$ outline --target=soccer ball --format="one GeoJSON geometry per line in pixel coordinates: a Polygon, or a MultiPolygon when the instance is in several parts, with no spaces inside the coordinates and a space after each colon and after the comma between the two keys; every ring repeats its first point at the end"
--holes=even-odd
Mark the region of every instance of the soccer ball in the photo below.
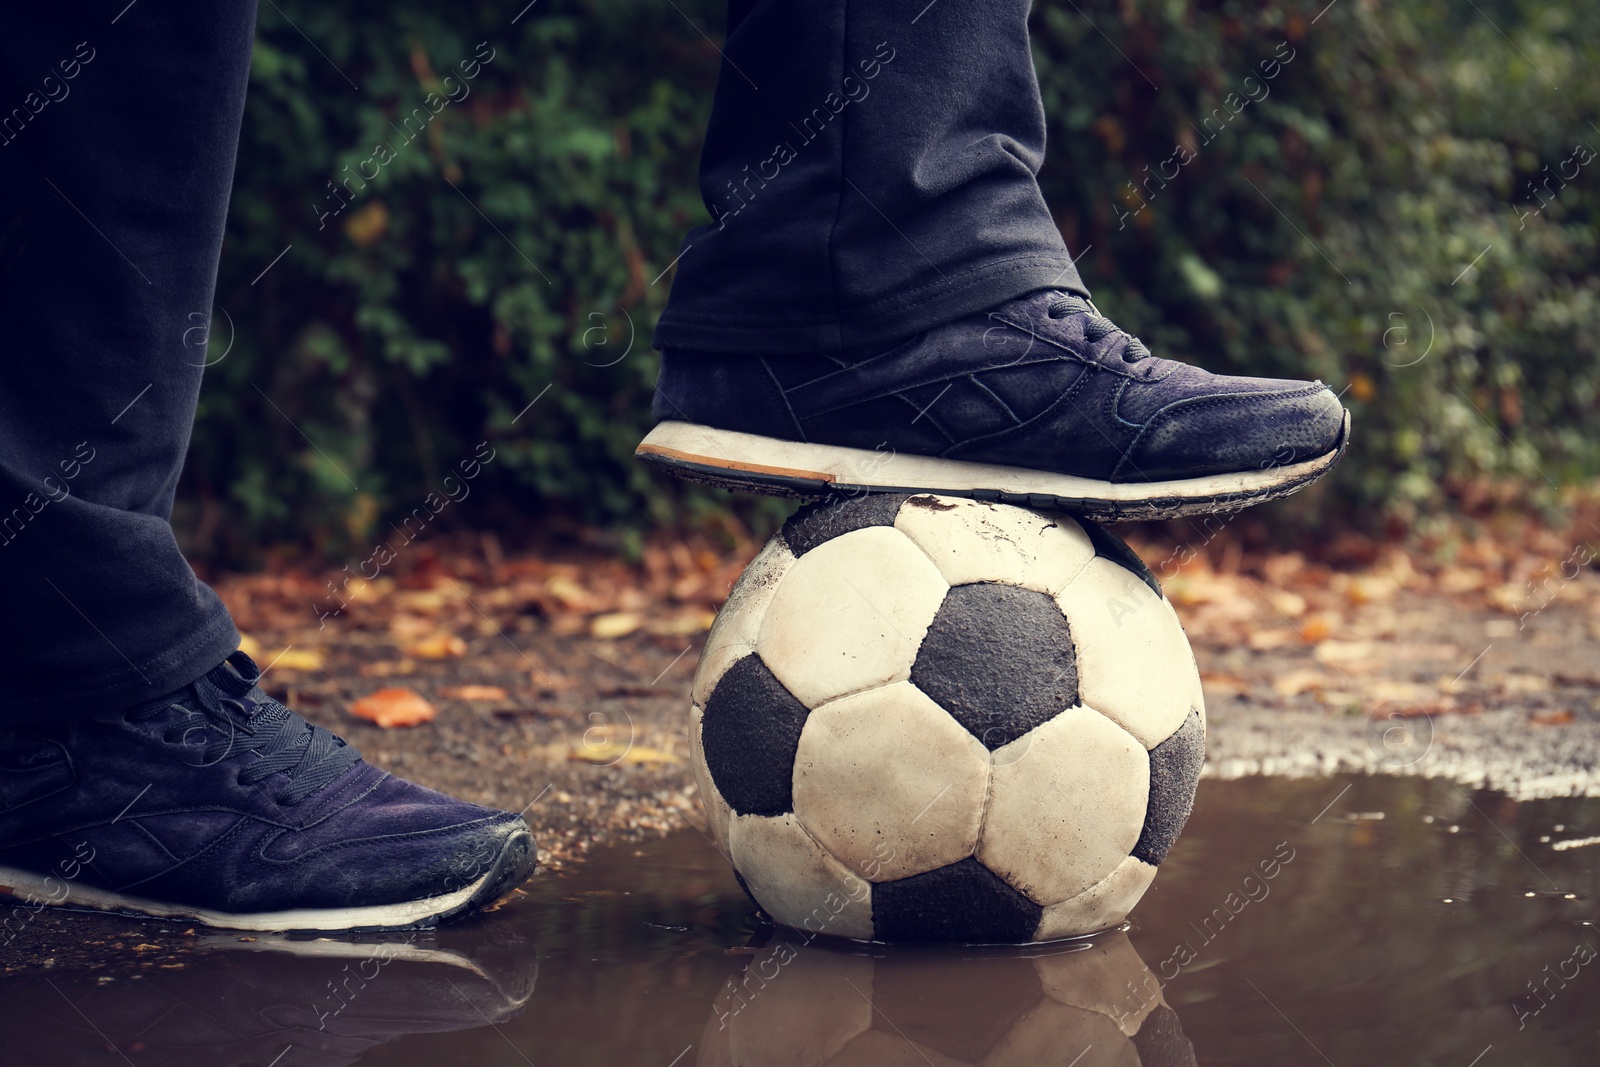
{"type": "Polygon", "coordinates": [[[1150,571],[1118,538],[1071,517],[961,498],[884,494],[806,506],[793,516],[743,573],[710,632],[693,684],[692,763],[713,836],[751,897],[776,922],[815,934],[883,941],[1030,942],[1082,935],[1118,924],[1141,897],[1189,814],[1203,759],[1205,725],[1199,674],[1181,626],[1150,571]]]}
{"type": "Polygon", "coordinates": [[[873,957],[780,940],[741,960],[716,997],[699,1046],[698,1067],[783,1064],[792,1067],[861,1067],[981,1064],[985,1067],[1037,1067],[1043,1063],[1087,1067],[1194,1067],[1196,1059],[1176,1013],[1165,1003],[1161,984],[1134,951],[1125,933],[1117,932],[1067,951],[1030,949],[1028,954],[963,951],[960,956],[878,949],[873,957]]]}

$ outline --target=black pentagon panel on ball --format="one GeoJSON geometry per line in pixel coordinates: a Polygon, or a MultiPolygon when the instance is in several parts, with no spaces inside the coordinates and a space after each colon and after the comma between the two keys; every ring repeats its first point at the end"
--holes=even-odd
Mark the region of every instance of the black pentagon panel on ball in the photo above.
{"type": "Polygon", "coordinates": [[[707,766],[718,790],[737,814],[773,816],[791,812],[793,772],[798,743],[809,710],[784,687],[754,652],[731,666],[717,683],[707,701],[702,720],[702,746],[707,766]]]}
{"type": "Polygon", "coordinates": [[[1180,728],[1149,752],[1150,768],[1150,795],[1141,835],[1131,854],[1150,865],[1159,865],[1181,832],[1190,814],[1204,760],[1205,746],[1205,731],[1198,712],[1192,709],[1180,728]]]}
{"type": "Polygon", "coordinates": [[[892,526],[901,506],[908,497],[904,494],[878,494],[874,493],[848,497],[826,498],[801,507],[789,518],[780,531],[780,535],[796,557],[834,538],[856,530],[874,526],[892,526]]]}
{"type": "Polygon", "coordinates": [[[1158,580],[1146,563],[1122,540],[1101,526],[1086,520],[1078,520],[1095,549],[1096,555],[1108,559],[1134,574],[1159,597],[1164,595],[1158,580]]]}
{"type": "Polygon", "coordinates": [[[1182,1030],[1178,1015],[1169,1007],[1163,1004],[1157,1006],[1143,1021],[1139,1030],[1132,1039],[1142,1067],[1196,1067],[1198,1061],[1192,1045],[1182,1030]]]}
{"type": "Polygon", "coordinates": [[[1047,594],[1001,583],[984,582],[957,586],[949,590],[922,642],[909,677],[913,684],[947,711],[991,751],[1009,743],[1079,702],[1077,661],[1068,623],[1058,604],[1047,594]]]}
{"type": "Polygon", "coordinates": [[[971,856],[955,863],[906,878],[875,884],[872,891],[872,908],[875,937],[880,940],[918,942],[1011,943],[1032,941],[1043,910],[971,856]]]}

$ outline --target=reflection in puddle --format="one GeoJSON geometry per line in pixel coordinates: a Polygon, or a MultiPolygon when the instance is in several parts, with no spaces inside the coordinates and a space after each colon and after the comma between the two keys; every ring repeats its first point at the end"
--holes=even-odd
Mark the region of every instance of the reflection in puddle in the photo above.
{"type": "MultiPolygon", "coordinates": [[[[178,959],[124,975],[52,974],[53,967],[8,980],[0,990],[0,1041],[8,1062],[82,1064],[118,1062],[118,1055],[134,1064],[298,1064],[331,1067],[353,1063],[371,1048],[400,1036],[458,1031],[506,1021],[520,1012],[534,992],[538,961],[531,945],[517,937],[484,936],[485,928],[455,949],[420,946],[406,935],[366,942],[241,938],[237,935],[197,934],[178,959]]],[[[163,951],[154,940],[122,944],[131,955],[163,951]]],[[[107,919],[85,915],[82,922],[105,926],[107,919]]]]}
{"type": "Polygon", "coordinates": [[[866,1065],[907,1063],[1026,1065],[1060,1062],[1092,1067],[1116,1064],[1175,1067],[1196,1062],[1175,1013],[1162,1001],[1160,985],[1121,932],[1056,947],[1031,955],[1013,950],[975,956],[936,949],[857,954],[815,944],[777,942],[737,969],[715,1001],[700,1047],[699,1066],[790,1064],[866,1065]]]}
{"type": "Polygon", "coordinates": [[[208,1065],[639,1064],[656,1067],[846,1064],[1274,1065],[1288,1063],[1590,1064],[1600,983],[1595,901],[1600,859],[1600,800],[1512,801],[1435,780],[1368,778],[1292,782],[1264,779],[1204,783],[1192,822],[1125,933],[1021,950],[906,948],[794,941],[758,923],[721,858],[697,832],[604,852],[567,880],[535,880],[523,898],[478,921],[439,931],[330,940],[242,937],[137,920],[44,912],[0,917],[0,1048],[7,1063],[208,1065]]]}

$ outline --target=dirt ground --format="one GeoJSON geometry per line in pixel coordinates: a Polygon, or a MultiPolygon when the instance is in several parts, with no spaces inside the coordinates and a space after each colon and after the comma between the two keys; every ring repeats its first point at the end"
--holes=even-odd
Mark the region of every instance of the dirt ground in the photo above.
{"type": "MultiPolygon", "coordinates": [[[[264,667],[266,688],[312,719],[344,734],[374,763],[434,787],[524,814],[537,835],[546,869],[562,871],[599,844],[660,834],[702,820],[687,757],[688,693],[707,625],[758,543],[736,534],[719,545],[696,539],[649,545],[638,563],[584,549],[506,554],[492,536],[410,547],[372,582],[349,578],[358,568],[320,573],[281,566],[266,574],[212,576],[264,667]],[[382,728],[353,714],[359,702],[386,688],[407,690],[437,712],[418,726],[382,728]]],[[[1202,524],[1133,530],[1132,542],[1162,580],[1194,644],[1206,690],[1211,774],[1377,772],[1439,774],[1520,794],[1600,793],[1600,578],[1600,528],[1582,519],[1559,531],[1509,520],[1395,549],[1345,537],[1309,560],[1295,553],[1246,552],[1228,530],[1202,524]]],[[[407,710],[382,694],[376,706],[407,710]]]]}

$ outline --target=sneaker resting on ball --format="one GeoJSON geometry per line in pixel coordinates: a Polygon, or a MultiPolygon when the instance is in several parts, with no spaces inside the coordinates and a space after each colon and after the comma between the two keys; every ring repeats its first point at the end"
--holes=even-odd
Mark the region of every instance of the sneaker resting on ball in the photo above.
{"type": "Polygon", "coordinates": [[[0,731],[0,891],[34,908],[53,905],[171,917],[231,929],[337,931],[431,926],[489,905],[529,876],[537,860],[531,834],[519,816],[466,803],[398,778],[367,764],[352,746],[269,697],[258,688],[259,668],[238,651],[199,680],[169,697],[116,714],[54,726],[0,731]]]}
{"type": "Polygon", "coordinates": [[[1222,376],[1156,356],[1079,296],[1043,289],[947,324],[888,349],[766,357],[665,350],[653,408],[659,422],[637,449],[638,457],[682,477],[734,488],[809,497],[870,491],[941,493],[1074,512],[1096,520],[1151,519],[1240,508],[1291,494],[1330,470],[1348,442],[1348,413],[1321,382],[1222,376]]]}

